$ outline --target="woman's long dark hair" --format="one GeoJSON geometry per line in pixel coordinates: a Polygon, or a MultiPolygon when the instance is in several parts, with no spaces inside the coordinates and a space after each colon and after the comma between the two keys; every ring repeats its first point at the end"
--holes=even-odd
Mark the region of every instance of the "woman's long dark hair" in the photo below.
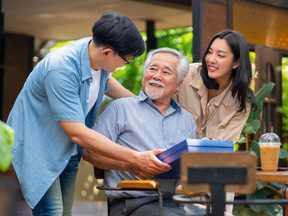
{"type": "Polygon", "coordinates": [[[219,85],[216,80],[209,77],[208,74],[207,65],[205,59],[206,56],[209,51],[210,47],[214,40],[218,38],[220,39],[224,39],[230,48],[232,53],[234,57],[234,61],[239,61],[239,66],[232,70],[231,78],[232,80],[232,95],[234,99],[236,95],[238,100],[240,101],[240,105],[238,111],[240,112],[246,109],[246,101],[251,101],[253,110],[256,106],[254,94],[250,87],[252,77],[252,73],[251,62],[250,62],[248,45],[243,35],[236,31],[229,30],[225,30],[213,36],[208,45],[204,53],[202,60],[201,76],[206,87],[210,89],[218,89],[219,85]]]}

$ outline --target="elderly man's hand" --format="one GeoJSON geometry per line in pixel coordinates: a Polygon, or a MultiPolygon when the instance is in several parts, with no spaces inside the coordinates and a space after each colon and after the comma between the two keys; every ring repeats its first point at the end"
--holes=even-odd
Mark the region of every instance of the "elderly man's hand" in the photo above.
{"type": "Polygon", "coordinates": [[[139,177],[144,179],[151,178],[155,175],[163,173],[169,171],[171,168],[171,166],[160,161],[156,156],[158,154],[165,150],[161,149],[158,149],[156,150],[149,151],[143,152],[139,152],[137,156],[137,161],[133,164],[132,165],[131,172],[135,175],[139,177]]]}
{"type": "Polygon", "coordinates": [[[128,164],[128,171],[134,175],[141,179],[150,179],[154,177],[154,175],[147,173],[146,172],[139,169],[140,168],[131,164],[128,164]]]}

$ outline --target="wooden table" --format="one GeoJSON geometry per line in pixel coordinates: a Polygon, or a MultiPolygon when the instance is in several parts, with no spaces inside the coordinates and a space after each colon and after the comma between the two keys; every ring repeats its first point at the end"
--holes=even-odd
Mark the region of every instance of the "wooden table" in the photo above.
{"type": "Polygon", "coordinates": [[[269,172],[257,171],[256,176],[256,181],[276,182],[284,184],[288,184],[288,170],[287,169],[283,170],[280,170],[276,172],[269,172]]]}

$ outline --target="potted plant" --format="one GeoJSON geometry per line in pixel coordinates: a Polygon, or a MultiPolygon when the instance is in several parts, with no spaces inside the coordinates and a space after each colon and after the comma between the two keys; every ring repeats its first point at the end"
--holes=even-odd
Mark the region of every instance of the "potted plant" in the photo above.
{"type": "MultiPolygon", "coordinates": [[[[255,135],[261,126],[260,116],[263,109],[263,102],[265,98],[270,94],[275,85],[274,83],[266,83],[256,94],[256,99],[257,109],[251,112],[247,121],[243,129],[241,136],[239,140],[236,144],[236,149],[241,146],[245,145],[245,149],[253,151],[257,154],[258,158],[260,158],[260,152],[258,144],[258,140],[254,139],[253,135],[255,135]]],[[[282,209],[280,205],[242,205],[238,206],[235,206],[233,211],[234,215],[249,215],[253,216],[260,215],[258,216],[269,215],[273,216],[281,214],[282,209]]],[[[282,186],[282,185],[275,183],[261,182],[257,182],[257,189],[255,193],[247,196],[243,198],[247,200],[260,199],[270,199],[275,197],[281,197],[279,190],[282,186]]],[[[281,149],[280,154],[280,158],[287,158],[287,150],[281,149]]]]}

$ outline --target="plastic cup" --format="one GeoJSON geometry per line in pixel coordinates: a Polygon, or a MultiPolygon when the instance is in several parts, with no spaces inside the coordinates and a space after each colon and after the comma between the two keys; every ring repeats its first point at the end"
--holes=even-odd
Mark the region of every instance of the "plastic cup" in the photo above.
{"type": "Polygon", "coordinates": [[[262,135],[259,141],[260,152],[261,160],[261,167],[262,171],[267,172],[277,172],[278,166],[279,156],[281,143],[279,138],[277,134],[273,133],[266,133],[262,135]]]}

